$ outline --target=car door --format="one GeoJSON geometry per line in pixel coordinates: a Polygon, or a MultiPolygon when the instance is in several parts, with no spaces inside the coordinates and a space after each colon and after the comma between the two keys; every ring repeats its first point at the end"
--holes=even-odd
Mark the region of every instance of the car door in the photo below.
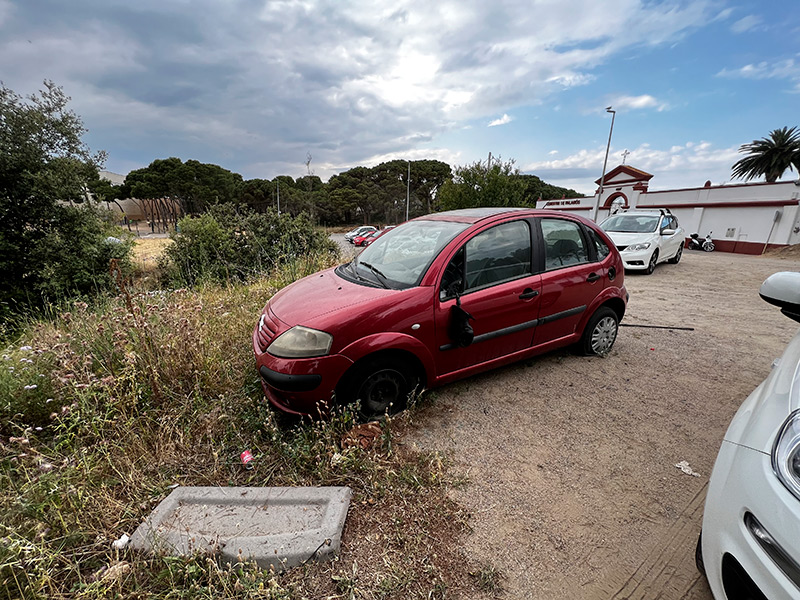
{"type": "Polygon", "coordinates": [[[531,221],[515,220],[490,227],[478,233],[460,247],[448,263],[441,276],[435,301],[436,346],[434,350],[439,376],[451,373],[490,361],[530,347],[533,329],[536,323],[541,285],[541,275],[533,273],[531,221]],[[460,345],[452,329],[457,322],[459,304],[472,318],[468,321],[474,333],[473,341],[464,347],[460,345]]]}
{"type": "Polygon", "coordinates": [[[660,231],[662,238],[663,257],[674,257],[678,250],[678,247],[684,243],[684,238],[682,232],[679,227],[677,220],[674,216],[666,215],[662,220],[660,231]],[[663,231],[667,229],[674,231],[673,235],[663,235],[663,231]]]}
{"type": "Polygon", "coordinates": [[[541,275],[541,298],[539,308],[539,322],[534,333],[533,344],[537,346],[573,335],[585,312],[605,286],[608,278],[607,268],[597,260],[598,254],[580,223],[567,218],[547,217],[536,220],[541,232],[541,250],[544,271],[541,275]]]}

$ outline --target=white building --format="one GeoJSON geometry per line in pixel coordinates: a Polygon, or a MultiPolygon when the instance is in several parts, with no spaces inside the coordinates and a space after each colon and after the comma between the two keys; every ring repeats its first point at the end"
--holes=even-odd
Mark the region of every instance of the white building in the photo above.
{"type": "Polygon", "coordinates": [[[562,210],[592,219],[597,205],[596,221],[601,222],[610,214],[622,208],[667,208],[675,215],[687,234],[698,232],[702,239],[710,230],[717,250],[737,253],[760,254],[768,247],[776,247],[800,243],[800,181],[712,186],[708,181],[704,187],[657,191],[648,191],[649,182],[653,175],[627,165],[620,165],[605,175],[602,194],[598,201],[600,179],[596,180],[598,190],[593,197],[543,201],[539,208],[562,210]]]}

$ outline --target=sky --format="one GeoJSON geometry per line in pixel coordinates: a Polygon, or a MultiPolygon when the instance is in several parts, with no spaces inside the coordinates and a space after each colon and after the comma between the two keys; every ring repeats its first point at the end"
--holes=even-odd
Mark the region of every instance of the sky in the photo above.
{"type": "Polygon", "coordinates": [[[600,177],[613,118],[608,170],[625,163],[653,174],[650,190],[728,183],[740,145],[769,135],[774,128],[800,126],[800,2],[796,0],[493,0],[125,0],[0,0],[0,82],[23,96],[38,92],[47,78],[63,88],[88,131],[84,139],[92,150],[108,152],[105,169],[123,175],[156,159],[174,156],[217,164],[248,179],[312,173],[324,179],[355,166],[372,166],[388,160],[440,159],[455,167],[498,157],[553,184],[593,195],[600,177]]]}

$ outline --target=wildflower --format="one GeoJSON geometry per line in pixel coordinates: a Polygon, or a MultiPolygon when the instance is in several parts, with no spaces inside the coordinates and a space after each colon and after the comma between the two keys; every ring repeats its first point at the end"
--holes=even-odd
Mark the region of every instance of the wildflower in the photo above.
{"type": "Polygon", "coordinates": [[[38,386],[35,384],[30,384],[32,385],[28,385],[24,386],[24,389],[27,390],[33,390],[37,389],[38,386]]]}
{"type": "Polygon", "coordinates": [[[21,352],[22,351],[31,351],[33,347],[25,345],[27,346],[25,346],[20,347],[21,352]]]}

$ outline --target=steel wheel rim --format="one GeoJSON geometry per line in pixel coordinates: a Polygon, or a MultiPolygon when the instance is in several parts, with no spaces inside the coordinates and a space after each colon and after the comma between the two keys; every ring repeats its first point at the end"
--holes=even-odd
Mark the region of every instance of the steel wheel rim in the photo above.
{"type": "Polygon", "coordinates": [[[612,347],[616,337],[617,331],[617,324],[615,318],[608,316],[601,319],[596,325],[592,333],[591,344],[592,351],[598,354],[603,354],[608,352],[612,347]]]}
{"type": "Polygon", "coordinates": [[[677,252],[676,256],[676,260],[679,260],[682,254],[682,252],[683,246],[679,246],[678,252],[677,252]]]}
{"type": "Polygon", "coordinates": [[[382,415],[401,399],[402,389],[405,384],[405,379],[400,372],[394,369],[382,369],[374,373],[362,384],[360,397],[362,405],[362,412],[367,415],[382,415]]]}

